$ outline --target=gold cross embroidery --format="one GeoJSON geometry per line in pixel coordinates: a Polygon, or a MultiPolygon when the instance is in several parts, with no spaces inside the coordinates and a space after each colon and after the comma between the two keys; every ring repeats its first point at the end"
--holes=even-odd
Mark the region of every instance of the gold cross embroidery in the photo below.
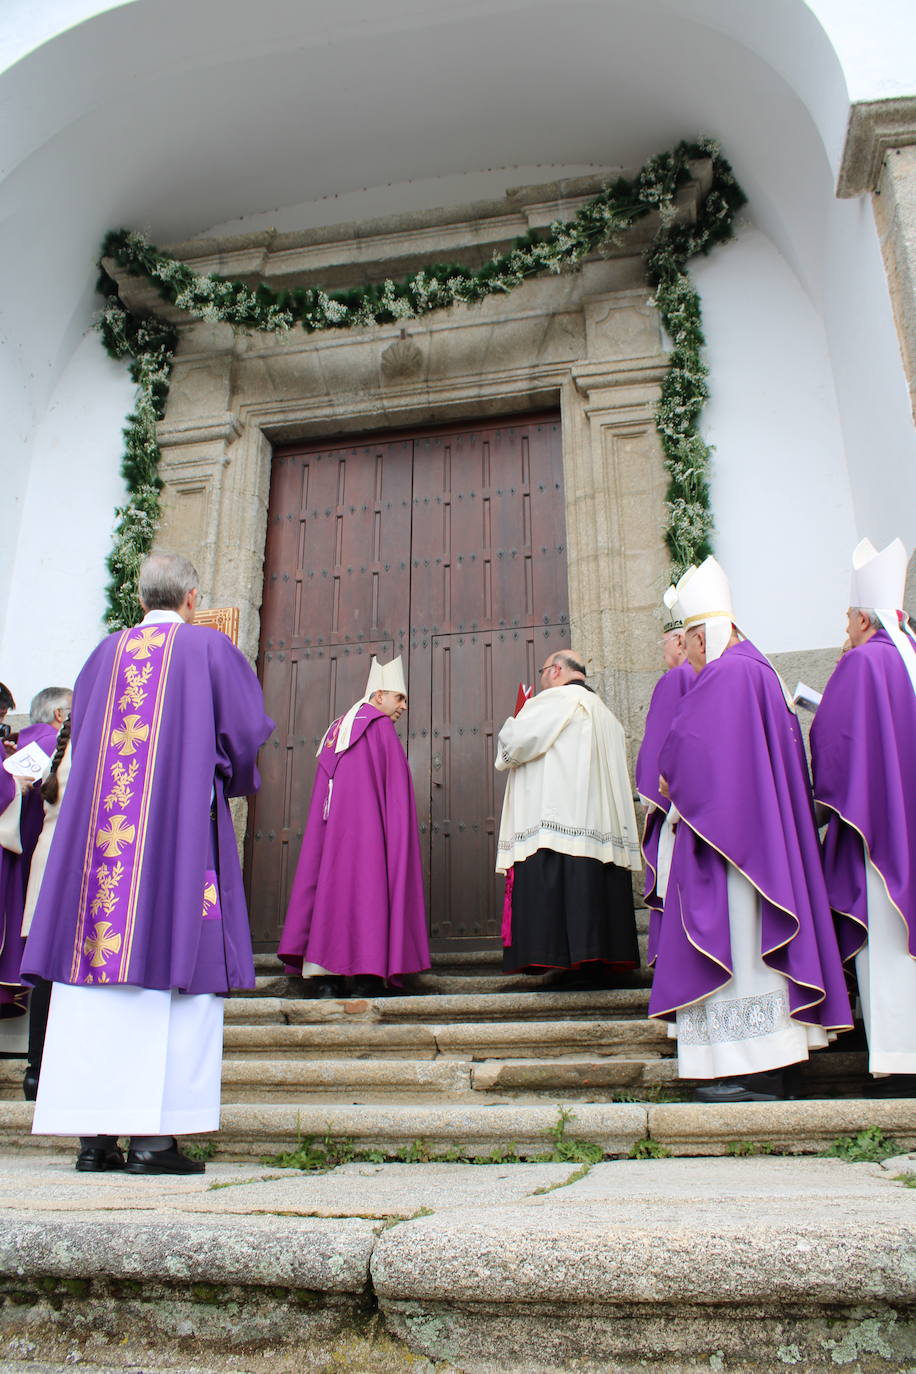
{"type": "Polygon", "coordinates": [[[202,917],[206,919],[209,909],[216,905],[218,898],[218,893],[215,884],[211,883],[205,887],[203,897],[203,906],[202,917]]]}
{"type": "Polygon", "coordinates": [[[139,630],[137,634],[126,643],[126,652],[130,654],[136,659],[148,659],[153,650],[163,647],[166,637],[164,633],[150,626],[139,630]]]}
{"type": "Polygon", "coordinates": [[[134,754],[137,742],[144,742],[148,739],[150,732],[149,724],[139,724],[140,719],[139,715],[131,715],[123,718],[121,726],[113,730],[111,736],[111,745],[120,746],[119,752],[122,756],[134,754]]]}
{"type": "Polygon", "coordinates": [[[95,968],[101,968],[110,956],[119,952],[122,941],[121,933],[114,932],[109,922],[103,921],[95,923],[93,936],[86,938],[83,948],[84,954],[90,957],[91,966],[95,968]]]}
{"type": "Polygon", "coordinates": [[[119,856],[122,847],[133,844],[136,834],[136,826],[127,823],[126,817],[122,815],[116,815],[111,817],[106,827],[99,830],[96,837],[96,845],[104,850],[106,857],[115,858],[119,856]]]}

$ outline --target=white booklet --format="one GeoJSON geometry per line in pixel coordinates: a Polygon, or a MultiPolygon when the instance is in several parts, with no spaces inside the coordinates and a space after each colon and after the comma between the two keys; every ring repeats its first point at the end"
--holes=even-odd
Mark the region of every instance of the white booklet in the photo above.
{"type": "Polygon", "coordinates": [[[36,742],[32,742],[3,760],[3,768],[15,777],[36,781],[45,777],[50,770],[51,758],[36,742]]]}
{"type": "Polygon", "coordinates": [[[822,694],[799,680],[793,695],[793,700],[795,704],[813,712],[817,709],[822,700],[822,694]]]}

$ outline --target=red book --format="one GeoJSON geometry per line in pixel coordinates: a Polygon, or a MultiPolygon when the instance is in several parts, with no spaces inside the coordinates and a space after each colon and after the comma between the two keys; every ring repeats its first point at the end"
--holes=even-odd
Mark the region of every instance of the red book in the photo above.
{"type": "Polygon", "coordinates": [[[533,687],[520,683],[518,689],[517,697],[515,707],[513,714],[517,716],[527,701],[533,694],[533,687]]]}

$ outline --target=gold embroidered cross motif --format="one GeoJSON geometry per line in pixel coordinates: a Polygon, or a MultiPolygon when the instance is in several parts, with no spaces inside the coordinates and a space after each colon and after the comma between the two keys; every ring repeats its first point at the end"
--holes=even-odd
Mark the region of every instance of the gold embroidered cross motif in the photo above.
{"type": "Polygon", "coordinates": [[[218,892],[215,884],[210,883],[204,888],[202,918],[207,919],[209,909],[215,906],[218,901],[218,892]]]}
{"type": "Polygon", "coordinates": [[[112,954],[118,953],[121,947],[122,939],[121,934],[113,930],[108,921],[95,922],[93,936],[86,938],[83,949],[85,954],[90,957],[92,967],[101,968],[112,954]]]}
{"type": "Polygon", "coordinates": [[[153,671],[153,666],[152,662],[147,662],[142,669],[132,664],[128,664],[125,670],[126,686],[117,704],[119,710],[123,711],[130,705],[138,709],[142,706],[148,694],[144,689],[153,671]]]}
{"type": "Polygon", "coordinates": [[[126,768],[119,761],[115,762],[110,771],[113,781],[112,790],[105,796],[103,804],[107,812],[115,806],[124,809],[129,805],[134,796],[131,786],[136,777],[139,766],[138,760],[133,760],[126,768]]]}
{"type": "Polygon", "coordinates": [[[136,826],[127,823],[126,817],[122,815],[114,815],[109,821],[107,827],[101,829],[97,832],[96,841],[97,847],[103,848],[107,858],[114,858],[120,856],[121,848],[133,844],[136,834],[136,826]]]}
{"type": "Polygon", "coordinates": [[[121,726],[113,730],[111,736],[111,745],[120,746],[119,751],[122,756],[135,754],[137,742],[144,742],[148,739],[150,732],[149,724],[139,724],[140,719],[139,715],[131,715],[123,718],[121,726]]]}
{"type": "Polygon", "coordinates": [[[102,913],[110,917],[119,899],[117,888],[120,883],[124,873],[124,866],[119,860],[111,870],[107,864],[101,864],[96,871],[96,876],[98,891],[91,904],[90,908],[92,915],[97,916],[102,913]]]}
{"type": "Polygon", "coordinates": [[[161,648],[166,639],[165,633],[150,626],[139,630],[135,636],[128,641],[125,647],[127,653],[136,659],[148,659],[153,650],[161,648]]]}

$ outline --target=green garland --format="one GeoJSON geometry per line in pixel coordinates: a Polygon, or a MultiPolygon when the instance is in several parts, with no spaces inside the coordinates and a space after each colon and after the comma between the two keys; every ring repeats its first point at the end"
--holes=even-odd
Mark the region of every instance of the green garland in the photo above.
{"type": "MultiPolygon", "coordinates": [[[[165,301],[199,320],[229,323],[238,329],[277,332],[299,325],[309,332],[396,323],[459,303],[471,304],[497,293],[507,293],[532,276],[577,269],[584,259],[618,242],[621,234],[650,212],[658,213],[659,225],[646,256],[647,274],[661,318],[673,345],[656,417],[668,474],[666,540],[674,577],[710,552],[711,516],[708,487],[709,449],[698,431],[698,420],[708,394],[700,300],[685,268],[690,258],[732,237],[734,216],[746,199],[714,141],[678,144],[677,148],[649,160],[633,180],[617,179],[582,207],[571,221],[553,223],[545,234],[534,230],[476,270],[459,265],[438,263],[397,282],[389,280],[342,292],[309,287],[275,291],[263,284],[253,290],[237,280],[200,274],[131,231],[119,230],[107,235],[102,254],[133,274],[147,279],[165,301]],[[678,189],[690,179],[690,162],[704,157],[712,160],[712,184],[692,224],[677,223],[674,201],[678,189]]],[[[137,316],[120,300],[116,280],[103,268],[99,286],[107,301],[99,325],[105,346],[113,358],[129,358],[138,401],[124,429],[125,453],[122,468],[130,495],[118,510],[114,546],[109,558],[108,627],[115,630],[136,622],[136,573],[155,536],[160,509],[159,447],[155,427],[164,414],[178,331],[156,319],[137,316]]]]}

